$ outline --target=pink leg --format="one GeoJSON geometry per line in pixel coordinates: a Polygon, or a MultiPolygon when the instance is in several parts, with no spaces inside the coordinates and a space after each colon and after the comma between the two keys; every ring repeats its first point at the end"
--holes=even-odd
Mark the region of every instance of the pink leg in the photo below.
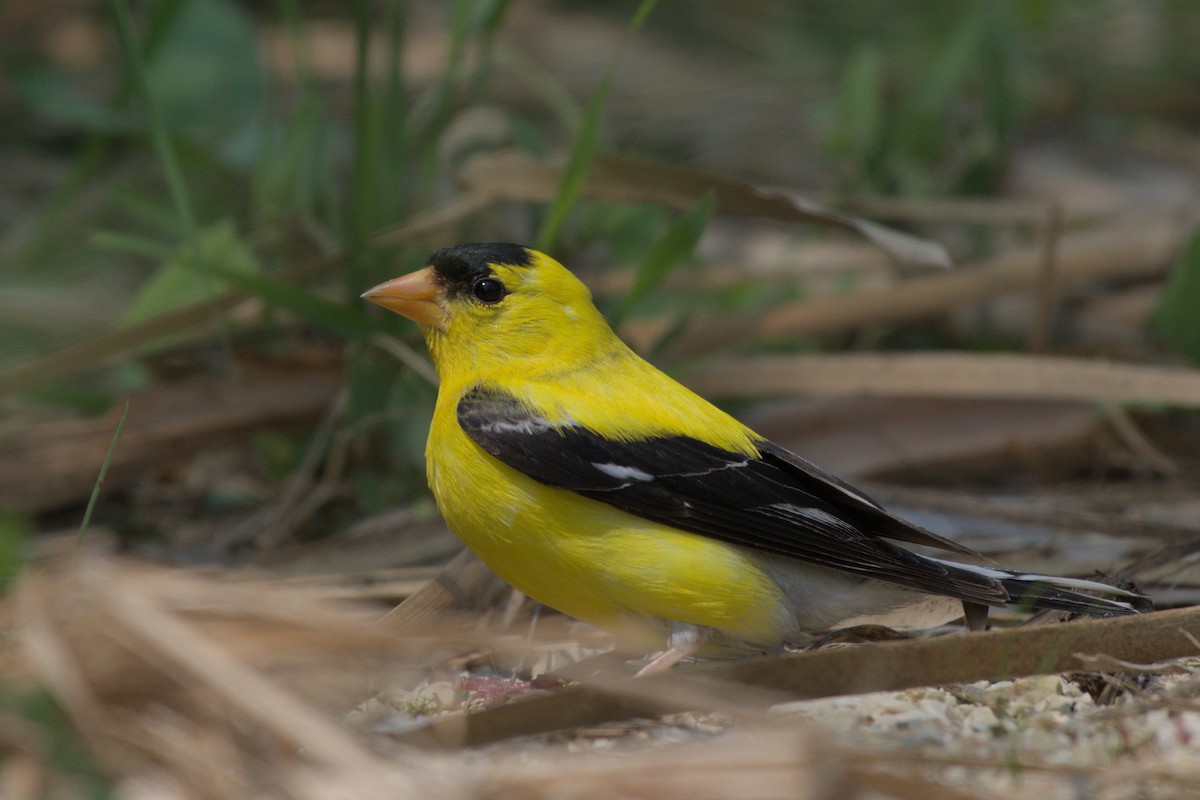
{"type": "Polygon", "coordinates": [[[641,677],[666,670],[678,662],[695,654],[709,637],[712,630],[686,624],[675,624],[668,639],[668,649],[660,653],[638,671],[635,677],[641,677]]]}

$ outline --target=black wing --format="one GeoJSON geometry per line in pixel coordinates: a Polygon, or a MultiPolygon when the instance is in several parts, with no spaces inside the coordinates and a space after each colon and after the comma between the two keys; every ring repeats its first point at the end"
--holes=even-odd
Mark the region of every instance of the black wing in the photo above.
{"type": "Polygon", "coordinates": [[[737,454],[682,435],[631,441],[613,441],[579,425],[553,426],[509,394],[479,386],[466,394],[457,407],[458,421],[469,437],[495,458],[542,483],[578,493],[640,517],[727,542],[929,591],[987,604],[1003,603],[1009,595],[995,579],[951,569],[912,553],[887,540],[896,539],[971,554],[969,550],[888,514],[867,496],[797,456],[765,441],[757,458],[737,454]]]}

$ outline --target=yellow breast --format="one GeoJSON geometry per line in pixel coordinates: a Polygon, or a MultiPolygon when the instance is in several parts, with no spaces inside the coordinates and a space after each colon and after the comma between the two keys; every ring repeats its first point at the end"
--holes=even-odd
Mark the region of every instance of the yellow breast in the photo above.
{"type": "Polygon", "coordinates": [[[532,598],[579,619],[604,627],[649,621],[657,632],[674,620],[717,629],[737,639],[758,644],[778,644],[790,627],[790,616],[779,588],[764,572],[755,556],[741,548],[635,517],[603,503],[538,483],[494,458],[468,438],[457,423],[455,404],[439,398],[427,450],[428,479],[446,523],[473,552],[506,581],[532,598]]]}

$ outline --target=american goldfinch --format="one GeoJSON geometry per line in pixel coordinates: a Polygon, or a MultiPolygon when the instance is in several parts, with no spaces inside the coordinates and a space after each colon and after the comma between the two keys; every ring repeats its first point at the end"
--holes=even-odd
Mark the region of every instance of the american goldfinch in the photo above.
{"type": "Polygon", "coordinates": [[[658,671],[700,650],[771,649],[815,633],[862,623],[928,628],[964,615],[977,628],[989,607],[1009,604],[1096,614],[1125,614],[1149,608],[1143,595],[1095,582],[1028,574],[915,554],[898,541],[975,557],[971,550],[891,515],[859,490],[761,436],[643,360],[619,339],[593,304],[588,289],[572,273],[544,253],[513,244],[465,244],[436,251],[425,268],[370,289],[363,298],[407,317],[420,325],[439,378],[439,391],[426,451],[428,482],[448,526],[497,574],[528,596],[585,622],[651,632],[668,647],[641,671],[658,671]]]}

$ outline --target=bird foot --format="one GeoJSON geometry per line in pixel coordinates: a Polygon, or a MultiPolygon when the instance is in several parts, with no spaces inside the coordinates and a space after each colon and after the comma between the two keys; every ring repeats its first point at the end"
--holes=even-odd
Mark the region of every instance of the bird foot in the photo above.
{"type": "Polygon", "coordinates": [[[668,648],[655,656],[636,673],[635,677],[641,677],[664,671],[680,661],[693,656],[708,639],[711,633],[709,629],[691,625],[675,625],[668,639],[668,648]]]}

